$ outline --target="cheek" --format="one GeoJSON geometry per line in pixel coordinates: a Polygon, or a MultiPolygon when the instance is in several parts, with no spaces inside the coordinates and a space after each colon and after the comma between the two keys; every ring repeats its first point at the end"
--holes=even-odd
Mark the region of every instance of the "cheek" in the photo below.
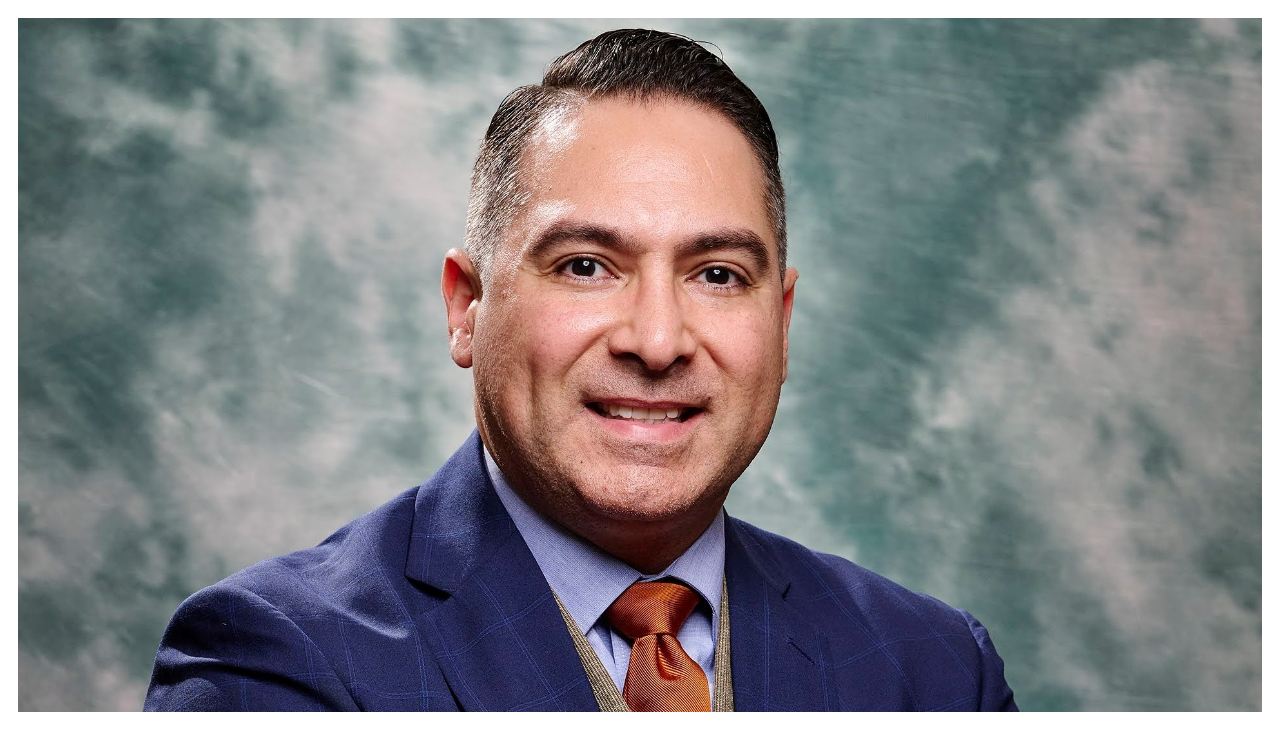
{"type": "Polygon", "coordinates": [[[498,346],[509,349],[514,357],[507,362],[523,360],[523,367],[536,377],[555,378],[567,374],[608,330],[610,316],[598,307],[576,302],[542,300],[523,308],[512,319],[516,324],[506,330],[506,342],[498,346]]]}
{"type": "MultiPolygon", "coordinates": [[[[762,317],[757,312],[754,316],[746,315],[718,318],[703,328],[703,342],[712,359],[730,381],[741,383],[745,387],[769,386],[775,381],[781,381],[783,359],[782,354],[782,330],[779,322],[770,317],[762,317]]],[[[753,391],[747,397],[754,397],[758,394],[753,391]]]]}

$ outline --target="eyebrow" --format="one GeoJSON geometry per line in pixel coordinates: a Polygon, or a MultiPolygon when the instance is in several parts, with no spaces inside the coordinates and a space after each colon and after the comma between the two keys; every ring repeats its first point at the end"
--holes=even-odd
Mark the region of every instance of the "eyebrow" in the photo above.
{"type": "Polygon", "coordinates": [[[687,256],[720,251],[739,251],[747,255],[753,262],[761,273],[768,272],[770,267],[770,259],[767,245],[755,232],[744,229],[722,229],[701,235],[678,246],[679,255],[687,256]]]}
{"type": "Polygon", "coordinates": [[[577,240],[589,240],[607,248],[633,253],[637,247],[632,243],[625,240],[615,229],[605,226],[574,221],[558,221],[542,232],[528,249],[526,257],[530,259],[539,259],[551,249],[563,242],[577,240]]]}
{"type": "MultiPolygon", "coordinates": [[[[533,259],[540,258],[560,243],[576,240],[589,240],[603,247],[629,254],[636,254],[641,246],[609,226],[569,220],[556,222],[540,234],[528,250],[527,257],[533,259]]],[[[761,272],[768,272],[770,265],[768,245],[754,232],[747,229],[725,228],[704,233],[679,244],[676,250],[677,256],[684,257],[720,251],[740,251],[746,254],[761,272]]]]}

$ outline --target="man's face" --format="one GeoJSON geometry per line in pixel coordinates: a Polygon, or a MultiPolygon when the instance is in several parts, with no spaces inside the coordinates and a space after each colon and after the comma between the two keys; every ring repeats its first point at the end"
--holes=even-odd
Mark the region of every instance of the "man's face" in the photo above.
{"type": "MultiPolygon", "coordinates": [[[[480,296],[473,300],[450,285],[450,263],[446,263],[445,284],[455,361],[474,366],[478,423],[487,445],[514,488],[536,508],[600,545],[609,533],[648,523],[687,524],[700,533],[715,515],[731,486],[760,448],[771,427],[786,371],[787,335],[796,271],[780,275],[776,244],[764,204],[764,176],[745,137],[723,116],[680,101],[597,100],[551,125],[530,143],[522,162],[522,180],[531,194],[497,248],[480,296]]],[[[463,253],[451,252],[455,282],[479,286],[463,253]]]]}

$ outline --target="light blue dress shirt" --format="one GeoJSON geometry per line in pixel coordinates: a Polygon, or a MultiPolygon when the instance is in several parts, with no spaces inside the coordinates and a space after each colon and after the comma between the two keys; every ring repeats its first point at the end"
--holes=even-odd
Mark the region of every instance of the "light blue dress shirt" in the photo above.
{"type": "Polygon", "coordinates": [[[575,621],[620,690],[624,687],[631,649],[627,638],[611,628],[603,617],[606,610],[623,591],[636,581],[652,581],[670,577],[684,582],[700,594],[702,601],[676,635],[683,648],[703,669],[714,697],[714,658],[724,571],[724,511],[720,511],[713,522],[695,542],[663,572],[651,575],[643,574],[534,510],[512,490],[486,448],[485,463],[499,497],[528,546],[548,582],[575,621]]]}

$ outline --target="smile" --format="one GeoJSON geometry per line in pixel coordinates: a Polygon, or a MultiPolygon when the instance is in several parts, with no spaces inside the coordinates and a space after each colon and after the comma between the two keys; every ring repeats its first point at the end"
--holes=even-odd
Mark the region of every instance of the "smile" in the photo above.
{"type": "Polygon", "coordinates": [[[682,423],[700,411],[700,408],[661,404],[650,406],[643,406],[625,405],[609,402],[605,403],[594,402],[587,404],[589,408],[605,418],[627,421],[637,424],[645,424],[654,425],[666,423],[682,423]]]}

